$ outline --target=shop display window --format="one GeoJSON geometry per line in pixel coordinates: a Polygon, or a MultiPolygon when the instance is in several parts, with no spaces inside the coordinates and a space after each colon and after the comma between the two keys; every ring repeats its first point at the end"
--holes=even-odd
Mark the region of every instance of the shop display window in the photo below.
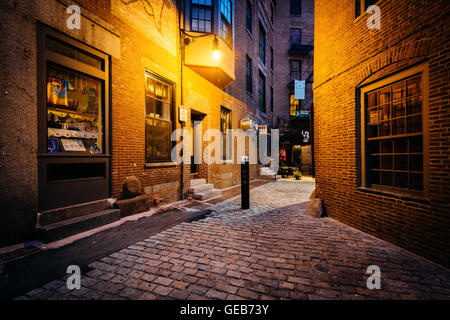
{"type": "Polygon", "coordinates": [[[165,161],[169,161],[172,147],[171,137],[172,131],[172,94],[173,88],[171,84],[161,80],[147,72],[146,75],[146,147],[146,162],[165,161]]]}
{"type": "Polygon", "coordinates": [[[102,81],[89,77],[77,72],[49,63],[47,66],[47,123],[48,145],[48,153],[72,153],[103,154],[103,142],[102,81]]]}

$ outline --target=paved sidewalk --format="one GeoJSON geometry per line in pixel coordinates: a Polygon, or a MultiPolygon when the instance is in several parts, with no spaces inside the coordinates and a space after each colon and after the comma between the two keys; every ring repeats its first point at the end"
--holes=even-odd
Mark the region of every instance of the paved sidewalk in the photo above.
{"type": "Polygon", "coordinates": [[[215,211],[206,219],[190,223],[183,223],[148,238],[89,265],[91,270],[82,275],[82,289],[69,291],[65,284],[65,279],[57,280],[27,293],[18,299],[350,299],[450,299],[450,271],[401,249],[351,228],[328,218],[316,219],[302,214],[314,186],[313,182],[278,181],[265,184],[251,191],[251,210],[240,211],[240,197],[234,197],[210,207],[215,211]],[[369,290],[366,286],[366,268],[371,265],[378,265],[382,271],[381,290],[369,290]]]}

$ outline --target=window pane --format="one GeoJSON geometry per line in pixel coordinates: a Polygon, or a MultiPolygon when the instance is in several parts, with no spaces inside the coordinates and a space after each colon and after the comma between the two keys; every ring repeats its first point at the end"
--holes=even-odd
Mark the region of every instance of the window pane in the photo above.
{"type": "Polygon", "coordinates": [[[369,180],[370,178],[370,183],[373,184],[380,184],[380,173],[379,171],[371,170],[370,173],[369,180]]]}
{"type": "Polygon", "coordinates": [[[422,77],[418,76],[420,77],[416,77],[407,81],[407,94],[408,96],[412,96],[421,94],[421,88],[420,86],[421,82],[420,78],[422,77]]]}
{"type": "Polygon", "coordinates": [[[380,156],[378,155],[372,155],[370,158],[370,164],[372,169],[380,169],[380,156]]]}
{"type": "Polygon", "coordinates": [[[290,14],[295,15],[300,15],[301,13],[301,0],[290,0],[290,14]]]}
{"type": "Polygon", "coordinates": [[[103,70],[103,60],[96,57],[90,55],[57,40],[50,37],[48,37],[46,41],[46,45],[47,49],[57,53],[68,57],[84,63],[88,65],[92,66],[100,70],[103,70]]]}
{"type": "Polygon", "coordinates": [[[73,152],[78,152],[94,154],[98,154],[103,153],[103,124],[102,89],[102,82],[96,79],[90,78],[64,68],[48,65],[47,70],[47,115],[48,137],[48,153],[73,152]]]}
{"type": "Polygon", "coordinates": [[[392,155],[384,155],[382,156],[381,157],[381,168],[383,169],[387,169],[392,170],[393,168],[393,159],[392,155]]]}
{"type": "Polygon", "coordinates": [[[407,132],[410,133],[414,133],[421,132],[422,130],[422,119],[421,115],[415,115],[417,116],[412,116],[407,118],[407,132]]]}
{"type": "Polygon", "coordinates": [[[391,118],[390,115],[390,104],[387,105],[381,106],[380,107],[380,120],[387,120],[391,118]]]}
{"type": "Polygon", "coordinates": [[[410,151],[408,152],[413,153],[419,153],[423,152],[422,144],[423,142],[422,136],[417,136],[409,138],[410,140],[410,147],[409,145],[410,151]]]}
{"type": "Polygon", "coordinates": [[[405,118],[401,118],[392,121],[392,134],[394,135],[398,135],[406,133],[406,123],[405,118]]]}
{"type": "Polygon", "coordinates": [[[381,184],[387,186],[393,186],[393,173],[391,172],[386,171],[382,171],[381,174],[381,184]]]}
{"type": "Polygon", "coordinates": [[[422,159],[423,159],[422,155],[410,155],[410,171],[414,171],[421,172],[423,171],[423,166],[422,159]]]}
{"type": "Polygon", "coordinates": [[[377,105],[377,93],[375,92],[368,94],[368,108],[373,107],[377,105]]]}
{"type": "Polygon", "coordinates": [[[392,87],[393,101],[399,100],[405,98],[406,94],[405,82],[404,81],[402,82],[397,84],[392,87]]]}
{"type": "Polygon", "coordinates": [[[404,101],[400,101],[398,102],[394,102],[392,105],[392,116],[393,118],[404,117],[405,115],[405,103],[404,101]]]}
{"type": "Polygon", "coordinates": [[[386,140],[381,142],[381,152],[384,153],[392,153],[393,147],[393,141],[391,140],[386,140]]]}
{"type": "Polygon", "coordinates": [[[380,136],[387,136],[391,135],[390,126],[391,121],[385,121],[387,122],[382,122],[380,126],[381,130],[381,132],[380,136]]]}
{"type": "Polygon", "coordinates": [[[170,159],[170,154],[172,145],[171,141],[172,125],[172,86],[154,78],[150,74],[146,74],[146,147],[146,161],[166,161],[170,159]]]}
{"type": "Polygon", "coordinates": [[[407,153],[408,151],[408,139],[406,138],[400,138],[402,139],[397,139],[394,141],[395,147],[395,153],[407,153]]]}
{"type": "Polygon", "coordinates": [[[410,115],[420,113],[422,112],[422,97],[420,96],[417,97],[408,99],[407,102],[407,114],[410,115]]]}
{"type": "Polygon", "coordinates": [[[412,173],[410,175],[410,189],[421,190],[423,190],[423,176],[422,174],[412,173]]]}
{"type": "Polygon", "coordinates": [[[394,185],[395,187],[404,188],[408,188],[408,173],[396,173],[398,172],[394,173],[394,185]]]}
{"type": "Polygon", "coordinates": [[[383,89],[382,89],[378,91],[378,96],[379,94],[378,100],[379,98],[379,104],[381,105],[389,103],[391,99],[390,98],[390,87],[388,87],[383,89]]]}
{"type": "Polygon", "coordinates": [[[408,171],[408,156],[406,155],[396,155],[395,158],[395,170],[408,171]]]}

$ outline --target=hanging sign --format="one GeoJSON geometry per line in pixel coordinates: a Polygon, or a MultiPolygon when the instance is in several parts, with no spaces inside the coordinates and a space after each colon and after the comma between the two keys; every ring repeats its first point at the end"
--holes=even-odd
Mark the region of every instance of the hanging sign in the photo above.
{"type": "Polygon", "coordinates": [[[305,98],[305,91],[306,81],[304,80],[295,80],[294,83],[295,87],[295,91],[294,93],[295,95],[295,99],[304,100],[305,98]]]}

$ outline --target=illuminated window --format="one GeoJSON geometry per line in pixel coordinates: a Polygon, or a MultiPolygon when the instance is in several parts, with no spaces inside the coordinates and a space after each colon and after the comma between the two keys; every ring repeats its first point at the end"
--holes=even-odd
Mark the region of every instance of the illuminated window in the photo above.
{"type": "Polygon", "coordinates": [[[220,127],[220,128],[222,135],[223,142],[222,147],[223,147],[222,151],[222,155],[223,159],[231,158],[232,152],[231,148],[232,146],[231,140],[233,135],[227,136],[227,130],[233,129],[232,128],[231,110],[228,109],[222,106],[221,105],[220,127]]]}
{"type": "Polygon", "coordinates": [[[145,128],[146,132],[145,137],[145,149],[146,162],[165,161],[169,161],[172,147],[171,137],[172,129],[172,97],[173,85],[147,72],[146,75],[146,124],[145,128]]]}
{"type": "Polygon", "coordinates": [[[290,116],[298,116],[300,113],[300,100],[296,99],[294,94],[291,94],[290,97],[290,116]]]}

